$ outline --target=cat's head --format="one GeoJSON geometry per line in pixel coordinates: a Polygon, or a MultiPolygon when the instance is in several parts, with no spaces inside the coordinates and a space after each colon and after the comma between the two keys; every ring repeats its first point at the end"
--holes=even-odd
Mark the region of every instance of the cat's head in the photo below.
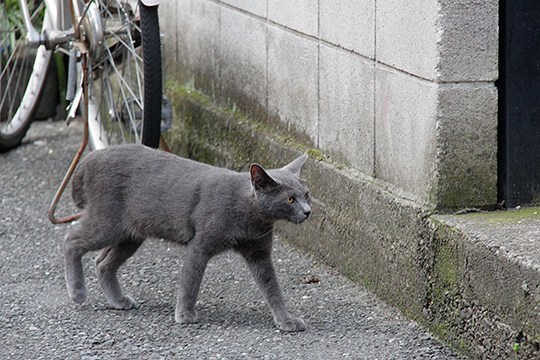
{"type": "Polygon", "coordinates": [[[259,164],[252,164],[250,170],[251,180],[260,211],[266,216],[274,220],[286,220],[298,224],[302,222],[308,218],[311,212],[311,201],[308,189],[304,181],[299,178],[300,171],[308,156],[302,155],[284,167],[280,169],[265,171],[259,164]]]}

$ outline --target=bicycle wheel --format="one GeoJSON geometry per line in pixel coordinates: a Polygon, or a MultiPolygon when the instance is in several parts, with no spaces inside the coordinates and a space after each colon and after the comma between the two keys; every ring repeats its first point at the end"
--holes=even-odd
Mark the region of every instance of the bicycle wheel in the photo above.
{"type": "MultiPolygon", "coordinates": [[[[46,50],[43,45],[36,49],[28,47],[26,39],[26,32],[22,17],[22,12],[19,6],[19,1],[11,0],[0,0],[0,135],[0,151],[5,151],[17,146],[25,135],[29,127],[38,103],[47,75],[48,66],[53,52],[46,50]]],[[[28,5],[33,24],[38,29],[51,27],[50,20],[46,13],[45,2],[40,0],[36,1],[29,0],[28,5]]]]}
{"type": "Polygon", "coordinates": [[[143,5],[135,1],[121,1],[109,0],[89,3],[83,12],[88,20],[85,30],[89,44],[90,51],[88,117],[89,124],[90,144],[93,149],[99,149],[112,144],[141,143],[143,128],[152,128],[151,124],[159,124],[153,130],[153,136],[159,138],[161,115],[161,54],[157,11],[146,13],[143,5]],[[145,95],[145,90],[151,89],[159,82],[159,91],[154,90],[152,99],[145,95]],[[145,107],[151,107],[154,102],[159,107],[148,116],[145,107]],[[144,26],[145,41],[142,41],[142,30],[144,26]],[[149,29],[147,23],[151,24],[149,29]]]}

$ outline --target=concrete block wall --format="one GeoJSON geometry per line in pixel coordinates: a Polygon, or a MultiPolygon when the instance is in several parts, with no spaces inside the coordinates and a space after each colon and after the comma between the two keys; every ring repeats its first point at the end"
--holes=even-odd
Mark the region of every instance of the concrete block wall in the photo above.
{"type": "Polygon", "coordinates": [[[314,147],[396,191],[400,195],[439,209],[494,205],[496,201],[497,92],[494,83],[498,75],[498,3],[494,0],[413,0],[405,2],[396,0],[176,0],[160,4],[161,23],[166,37],[168,69],[178,82],[189,83],[223,102],[233,103],[246,112],[270,121],[278,120],[292,130],[307,137],[314,147]]]}

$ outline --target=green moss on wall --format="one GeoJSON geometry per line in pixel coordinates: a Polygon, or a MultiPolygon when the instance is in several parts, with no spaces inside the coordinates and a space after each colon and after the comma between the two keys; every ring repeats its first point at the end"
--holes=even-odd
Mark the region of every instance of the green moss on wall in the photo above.
{"type": "Polygon", "coordinates": [[[234,103],[218,104],[210,97],[187,84],[181,85],[169,81],[166,92],[175,106],[175,118],[172,131],[167,134],[167,140],[174,151],[183,155],[198,159],[199,161],[226,166],[238,170],[246,167],[250,159],[255,159],[268,165],[282,165],[282,159],[269,158],[271,153],[261,147],[261,142],[256,141],[255,137],[268,137],[290,149],[303,153],[307,153],[312,159],[333,161],[319,149],[315,149],[305,136],[288,129],[282,124],[250,116],[238,108],[234,103]],[[223,151],[227,152],[219,157],[215,154],[223,151]]]}
{"type": "Polygon", "coordinates": [[[484,212],[469,214],[465,216],[475,219],[478,219],[485,222],[490,223],[500,223],[509,225],[518,224],[523,221],[540,218],[540,207],[525,207],[518,209],[511,209],[506,211],[502,211],[484,212]]]}

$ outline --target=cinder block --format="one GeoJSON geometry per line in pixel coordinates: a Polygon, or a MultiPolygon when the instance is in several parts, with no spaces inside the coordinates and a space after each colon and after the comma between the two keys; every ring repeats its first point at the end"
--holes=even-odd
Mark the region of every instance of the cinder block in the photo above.
{"type": "Polygon", "coordinates": [[[221,0],[221,2],[228,4],[256,15],[258,16],[265,17],[267,16],[267,5],[266,1],[262,1],[258,0],[257,1],[249,0],[221,0]]]}
{"type": "Polygon", "coordinates": [[[182,82],[193,81],[195,86],[213,95],[219,94],[219,69],[217,60],[219,53],[219,6],[212,2],[199,0],[178,0],[176,17],[173,24],[161,24],[164,30],[169,26],[176,28],[177,36],[177,51],[176,55],[178,75],[182,82]]]}
{"type": "Polygon", "coordinates": [[[445,0],[437,1],[415,0],[407,1],[389,0],[377,2],[376,13],[376,54],[377,60],[388,65],[424,78],[441,82],[448,81],[495,81],[498,76],[498,0],[445,0]]]}
{"type": "Polygon", "coordinates": [[[276,116],[289,126],[308,136],[317,145],[318,131],[317,126],[318,118],[318,97],[317,93],[318,81],[318,43],[275,27],[270,26],[268,36],[268,108],[270,116],[276,116]]]}
{"type": "Polygon", "coordinates": [[[374,63],[349,52],[321,45],[320,50],[319,108],[319,147],[324,150],[344,159],[351,165],[368,175],[374,174],[374,63]]]}
{"type": "Polygon", "coordinates": [[[265,22],[233,10],[221,8],[221,40],[220,67],[223,96],[238,102],[252,110],[252,102],[256,103],[258,107],[266,108],[266,90],[267,86],[266,75],[266,26],[265,22]]]}
{"type": "Polygon", "coordinates": [[[494,205],[497,198],[497,89],[491,84],[438,84],[419,79],[379,64],[376,68],[376,87],[375,168],[376,176],[432,204],[439,209],[452,209],[464,207],[494,205]]]}
{"type": "Polygon", "coordinates": [[[493,84],[475,83],[473,84],[439,84],[438,101],[438,152],[438,186],[436,195],[438,207],[443,208],[453,208],[491,206],[497,202],[497,91],[493,84]]]}
{"type": "Polygon", "coordinates": [[[439,44],[440,61],[437,70],[439,78],[444,81],[495,81],[498,77],[498,29],[499,15],[498,10],[499,0],[442,0],[440,4],[440,29],[441,38],[439,44]]]}
{"type": "Polygon", "coordinates": [[[269,20],[311,36],[318,36],[318,0],[268,0],[268,16],[269,20]]]}
{"type": "Polygon", "coordinates": [[[439,60],[437,44],[441,40],[441,35],[438,31],[439,7],[438,1],[420,0],[403,1],[399,0],[377,1],[376,12],[376,57],[378,61],[401,70],[414,74],[427,79],[435,79],[437,75],[436,71],[439,60]]]}
{"type": "Polygon", "coordinates": [[[337,0],[333,1],[320,1],[320,14],[319,18],[320,24],[320,38],[324,40],[339,46],[353,51],[370,58],[374,58],[375,50],[375,0],[337,0]]]}
{"type": "Polygon", "coordinates": [[[435,84],[378,64],[375,68],[375,169],[376,177],[384,180],[424,201],[431,201],[436,179],[436,171],[437,111],[437,88],[435,84]]]}

